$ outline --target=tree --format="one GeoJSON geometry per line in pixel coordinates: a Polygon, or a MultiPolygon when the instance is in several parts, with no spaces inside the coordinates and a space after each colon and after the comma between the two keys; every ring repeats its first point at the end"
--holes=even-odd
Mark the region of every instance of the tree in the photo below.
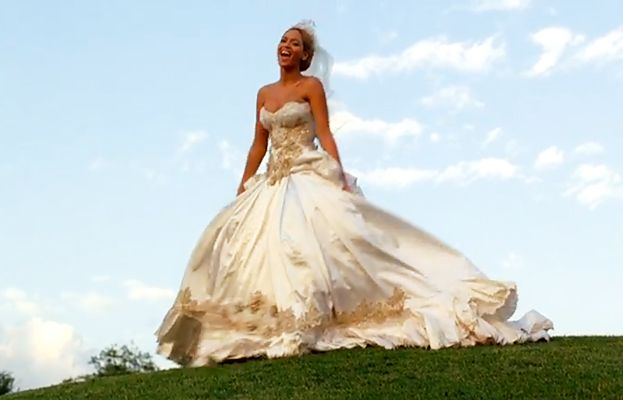
{"type": "Polygon", "coordinates": [[[14,382],[15,380],[11,373],[10,373],[6,371],[0,371],[0,396],[7,394],[13,391],[14,387],[14,382]]]}
{"type": "Polygon", "coordinates": [[[98,356],[91,357],[89,364],[95,368],[95,376],[104,376],[157,371],[158,368],[154,362],[150,353],[142,352],[134,345],[129,346],[125,345],[121,346],[113,345],[102,350],[98,356]]]}

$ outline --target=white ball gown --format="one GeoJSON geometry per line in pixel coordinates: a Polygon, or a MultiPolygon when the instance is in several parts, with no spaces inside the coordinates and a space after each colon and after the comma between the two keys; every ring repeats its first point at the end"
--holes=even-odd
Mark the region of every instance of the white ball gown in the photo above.
{"type": "Polygon", "coordinates": [[[338,162],[315,146],[312,114],[308,103],[289,102],[275,112],[260,109],[260,121],[270,132],[271,149],[266,173],[256,175],[246,182],[244,192],[222,210],[206,227],[191,256],[177,297],[156,333],[159,353],[182,365],[201,366],[232,359],[266,356],[270,358],[359,346],[375,345],[390,349],[401,346],[416,346],[434,349],[489,343],[506,344],[547,339],[552,322],[533,310],[517,321],[508,321],[516,309],[517,295],[514,283],[490,280],[462,254],[417,227],[371,204],[361,194],[342,191],[338,162]]]}

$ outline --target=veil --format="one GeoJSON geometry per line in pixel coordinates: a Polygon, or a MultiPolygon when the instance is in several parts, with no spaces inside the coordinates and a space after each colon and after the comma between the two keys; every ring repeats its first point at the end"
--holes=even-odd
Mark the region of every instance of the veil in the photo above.
{"type": "MultiPolygon", "coordinates": [[[[303,20],[293,27],[304,30],[312,36],[314,44],[314,55],[310,67],[302,73],[307,76],[314,76],[320,80],[324,88],[326,96],[329,97],[332,93],[330,86],[330,79],[333,63],[333,58],[329,52],[323,47],[319,45],[317,36],[315,30],[315,23],[311,20],[303,20]]],[[[352,192],[363,197],[364,193],[358,183],[358,178],[345,171],[342,171],[346,180],[347,184],[352,192]]]]}
{"type": "Polygon", "coordinates": [[[302,29],[309,33],[314,40],[314,55],[310,67],[302,73],[307,76],[313,76],[319,79],[323,85],[327,96],[331,95],[330,84],[330,77],[333,64],[333,58],[329,52],[324,47],[320,46],[315,29],[315,23],[311,20],[304,20],[295,25],[296,28],[302,29]]]}

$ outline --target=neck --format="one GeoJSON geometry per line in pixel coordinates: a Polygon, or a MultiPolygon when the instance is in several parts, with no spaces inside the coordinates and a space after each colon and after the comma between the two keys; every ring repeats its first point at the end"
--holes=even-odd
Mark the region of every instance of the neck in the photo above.
{"type": "Polygon", "coordinates": [[[298,68],[283,68],[283,66],[280,70],[280,80],[279,78],[280,83],[285,84],[290,84],[294,83],[298,81],[302,78],[302,74],[298,68]]]}

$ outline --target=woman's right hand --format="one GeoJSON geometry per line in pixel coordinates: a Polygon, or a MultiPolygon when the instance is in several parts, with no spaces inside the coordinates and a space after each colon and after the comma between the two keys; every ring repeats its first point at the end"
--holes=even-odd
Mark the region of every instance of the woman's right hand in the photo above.
{"type": "Polygon", "coordinates": [[[352,189],[353,190],[349,183],[347,178],[346,175],[342,169],[341,176],[342,186],[342,190],[352,193],[352,189]]]}
{"type": "Polygon", "coordinates": [[[242,184],[240,184],[237,190],[236,196],[238,196],[244,192],[245,190],[244,185],[242,184]]]}
{"type": "Polygon", "coordinates": [[[343,181],[342,190],[346,191],[350,193],[354,192],[353,191],[351,187],[346,180],[343,181]]]}

